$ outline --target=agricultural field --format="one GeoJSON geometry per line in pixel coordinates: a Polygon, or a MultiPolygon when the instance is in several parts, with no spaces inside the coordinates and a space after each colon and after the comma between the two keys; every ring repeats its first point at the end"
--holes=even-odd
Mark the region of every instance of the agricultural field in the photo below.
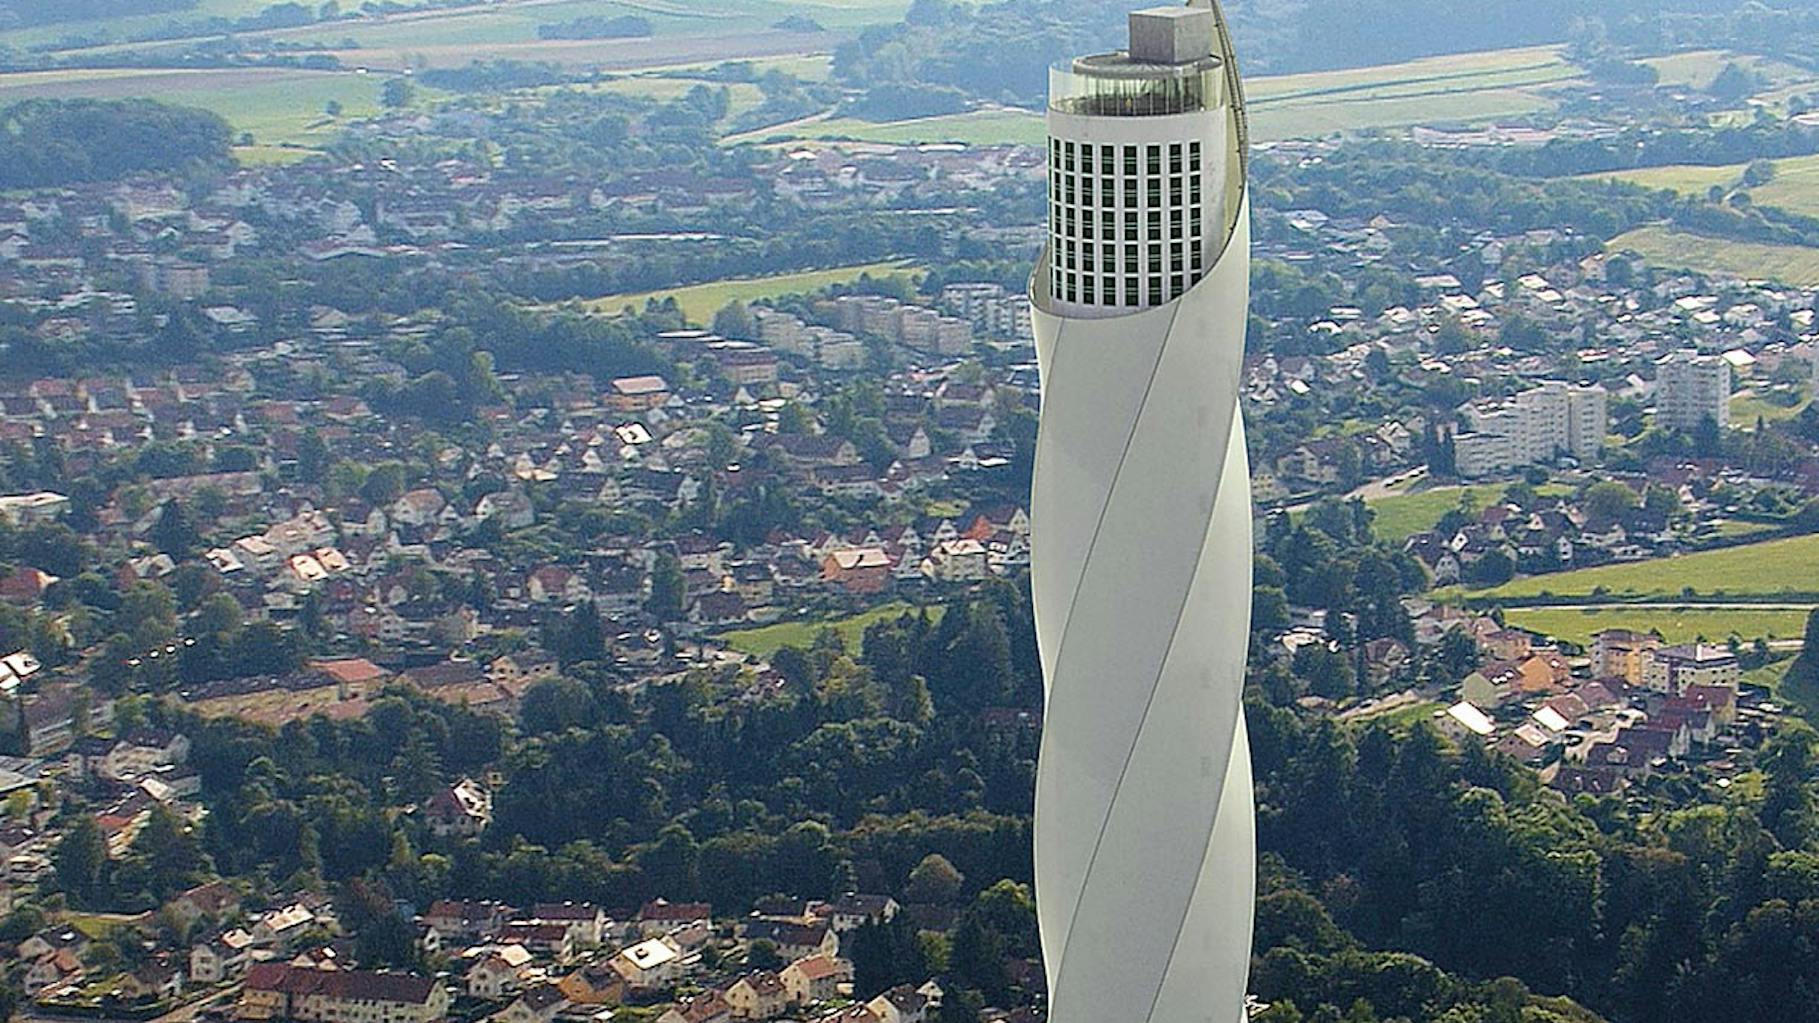
{"type": "Polygon", "coordinates": [[[1804,598],[1819,594],[1819,534],[1637,563],[1616,565],[1519,579],[1495,589],[1468,592],[1470,598],[1507,602],[1544,597],[1608,597],[1613,600],[1651,598],[1673,600],[1689,589],[1698,597],[1804,598]]]}
{"type": "MultiPolygon", "coordinates": [[[[299,27],[238,33],[237,38],[253,50],[266,43],[320,50],[336,55],[347,65],[389,70],[463,66],[477,59],[507,59],[613,69],[625,69],[705,63],[744,58],[801,57],[827,52],[838,38],[834,33],[897,19],[908,8],[905,0],[726,0],[705,6],[672,0],[503,0],[394,13],[383,16],[333,20],[299,27]],[[650,23],[652,35],[646,38],[558,40],[541,38],[540,27],[582,18],[636,16],[650,23]],[[774,26],[789,15],[807,15],[827,32],[784,31],[774,26]]],[[[120,42],[147,29],[114,19],[120,29],[102,33],[85,24],[63,26],[36,44],[72,37],[106,41],[59,52],[92,57],[183,50],[193,39],[120,42]]],[[[239,4],[243,0],[207,0],[217,5],[239,4]]],[[[183,16],[162,16],[160,22],[183,21],[183,16]]]]}
{"type": "Polygon", "coordinates": [[[1004,107],[960,114],[882,123],[849,118],[830,118],[762,129],[728,140],[729,142],[764,141],[776,138],[843,140],[898,144],[931,143],[962,143],[970,145],[1020,144],[1038,146],[1044,143],[1046,130],[1041,114],[1004,107]]]}
{"type": "MultiPolygon", "coordinates": [[[[1323,136],[1338,132],[1432,124],[1479,122],[1524,115],[1553,106],[1546,87],[1577,79],[1580,70],[1566,61],[1558,47],[1538,47],[1447,56],[1367,68],[1251,79],[1246,85],[1255,137],[1261,141],[1323,136]]],[[[1044,137],[1041,114],[1031,111],[995,108],[966,114],[878,124],[854,119],[822,119],[769,129],[728,141],[743,142],[839,138],[886,143],[955,142],[974,144],[1040,144],[1044,137]]]]}
{"type": "Polygon", "coordinates": [[[1761,76],[1774,89],[1813,79],[1812,73],[1787,63],[1770,58],[1718,50],[1703,50],[1645,59],[1640,62],[1654,68],[1660,73],[1660,85],[1679,86],[1701,90],[1709,87],[1727,65],[1734,63],[1761,76]]]}
{"type": "Polygon", "coordinates": [[[1819,286],[1819,248],[1800,246],[1737,241],[1678,231],[1667,227],[1651,226],[1632,231],[1611,240],[1606,247],[1612,252],[1633,251],[1650,264],[1669,268],[1688,269],[1701,273],[1773,280],[1804,287],[1819,286]]]}
{"type": "Polygon", "coordinates": [[[1532,113],[1554,106],[1544,87],[1577,79],[1580,73],[1554,46],[1446,56],[1362,69],[1257,78],[1246,84],[1256,138],[1269,140],[1327,135],[1336,132],[1459,122],[1480,122],[1532,113]]]}
{"type": "Polygon", "coordinates": [[[641,307],[649,300],[674,297],[689,321],[698,324],[710,323],[715,313],[733,301],[746,302],[823,289],[835,284],[851,283],[864,275],[883,277],[895,275],[915,276],[916,270],[912,263],[897,261],[850,266],[756,278],[730,280],[646,293],[610,296],[585,302],[583,306],[596,313],[616,314],[628,306],[641,307]]]}
{"type": "Polygon", "coordinates": [[[38,97],[115,99],[142,96],[213,111],[224,117],[237,132],[250,133],[258,147],[308,147],[331,141],[342,125],[324,114],[329,102],[341,103],[344,119],[376,115],[383,77],[348,73],[249,68],[144,70],[132,69],[72,70],[0,74],[0,104],[38,97]]]}
{"type": "MultiPolygon", "coordinates": [[[[725,633],[717,637],[731,648],[762,659],[767,658],[786,645],[807,649],[823,629],[831,628],[840,634],[848,650],[856,653],[860,650],[865,629],[878,622],[897,618],[915,610],[910,604],[900,602],[887,605],[849,618],[818,621],[786,621],[768,626],[725,633]]],[[[945,609],[940,605],[927,608],[931,621],[938,623],[945,609]]]]}
{"type": "Polygon", "coordinates": [[[1761,637],[1769,642],[1801,639],[1808,612],[1789,609],[1713,609],[1694,606],[1670,608],[1531,608],[1506,610],[1506,623],[1584,647],[1590,646],[1592,635],[1609,628],[1624,628],[1642,632],[1658,631],[1668,643],[1683,643],[1698,640],[1721,643],[1736,635],[1747,643],[1761,637]]]}

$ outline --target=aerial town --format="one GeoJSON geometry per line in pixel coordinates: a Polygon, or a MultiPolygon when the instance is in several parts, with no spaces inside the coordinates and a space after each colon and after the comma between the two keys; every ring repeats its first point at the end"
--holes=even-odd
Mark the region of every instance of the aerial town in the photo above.
{"type": "MultiPolygon", "coordinates": [[[[449,92],[339,123],[337,143],[306,158],[191,165],[0,192],[0,961],[22,1018],[337,1023],[723,1023],[1028,1023],[1045,1018],[1046,988],[1030,891],[1030,806],[1044,705],[1029,603],[1030,485],[1042,399],[1027,281],[1045,236],[1047,154],[1024,139],[933,141],[733,134],[727,82],[755,91],[751,61],[727,62],[649,97],[599,87],[610,77],[449,92]]],[[[1258,139],[1251,319],[1242,373],[1257,547],[1246,704],[1256,748],[1263,894],[1250,1016],[1273,1023],[1325,1018],[1295,992],[1319,976],[1335,1022],[1360,996],[1330,977],[1345,956],[1420,955],[1461,1005],[1503,976],[1623,1020],[1651,1019],[1614,964],[1658,935],[1612,916],[1559,946],[1606,971],[1550,986],[1552,960],[1492,970],[1427,900],[1358,893],[1401,871],[1472,872],[1393,837],[1368,864],[1304,838],[1341,832],[1334,777],[1361,791],[1432,751],[1448,765],[1442,808],[1495,794],[1503,830],[1529,810],[1588,857],[1681,846],[1688,815],[1746,805],[1779,858],[1813,855],[1769,807],[1819,748],[1819,651],[1804,650],[1819,597],[1819,280],[1675,264],[1634,239],[1651,230],[1819,232],[1810,219],[1762,212],[1768,180],[1685,194],[1599,176],[1596,154],[1634,143],[1633,108],[1657,135],[1709,136],[1684,118],[1729,109],[1718,72],[1702,84],[1571,78],[1550,109],[1478,124],[1383,125],[1258,139]],[[1305,897],[1337,939],[1296,931],[1287,897],[1305,897]]],[[[1728,138],[1740,166],[1819,151],[1819,124],[1791,111],[1728,138]]],[[[766,96],[817,85],[771,71],[766,96]]],[[[1480,1018],[1377,1006],[1384,1018],[1480,1018]]],[[[1721,967],[1684,951],[1687,977],[1721,967]]]]}

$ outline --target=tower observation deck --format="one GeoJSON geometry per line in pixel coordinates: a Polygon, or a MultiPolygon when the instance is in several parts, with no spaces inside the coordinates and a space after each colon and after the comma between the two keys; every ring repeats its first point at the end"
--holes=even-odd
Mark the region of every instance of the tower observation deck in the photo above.
{"type": "Polygon", "coordinates": [[[1229,239],[1242,187],[1244,150],[1242,96],[1221,24],[1210,7],[1166,7],[1132,13],[1128,50],[1077,58],[1051,69],[1048,116],[1050,193],[1049,232],[1053,254],[1046,295],[1054,312],[1071,317],[1102,318],[1158,306],[1178,298],[1202,279],[1229,239]]]}

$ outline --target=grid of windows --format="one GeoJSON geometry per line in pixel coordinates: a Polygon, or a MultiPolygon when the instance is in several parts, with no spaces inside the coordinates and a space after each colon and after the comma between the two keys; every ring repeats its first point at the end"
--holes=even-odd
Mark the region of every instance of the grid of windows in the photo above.
{"type": "Polygon", "coordinates": [[[1050,183],[1051,289],[1055,299],[1073,304],[1136,308],[1157,306],[1181,296],[1206,274],[1203,148],[1201,141],[1112,146],[1051,138],[1050,183]]]}

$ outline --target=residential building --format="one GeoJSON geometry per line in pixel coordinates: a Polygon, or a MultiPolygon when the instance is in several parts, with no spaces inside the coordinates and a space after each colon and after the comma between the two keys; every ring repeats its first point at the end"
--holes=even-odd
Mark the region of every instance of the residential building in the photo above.
{"type": "Polygon", "coordinates": [[[1739,658],[1727,648],[1700,643],[1683,645],[1655,650],[1644,670],[1643,685],[1651,690],[1677,696],[1692,686],[1736,688],[1740,682],[1741,670],[1739,658]]]}
{"type": "Polygon", "coordinates": [[[1592,667],[1594,677],[1602,679],[1619,679],[1631,686],[1644,686],[1647,668],[1653,661],[1653,653],[1661,647],[1661,641],[1656,635],[1624,629],[1607,629],[1593,636],[1592,667]]]}
{"type": "Polygon", "coordinates": [[[326,970],[275,962],[252,965],[247,974],[237,1015],[246,1020],[296,1020],[305,1023],[432,1023],[445,1015],[451,1000],[446,988],[431,979],[409,974],[347,970],[326,970]]]}
{"type": "Polygon", "coordinates": [[[1690,350],[1683,350],[1665,357],[1657,366],[1657,423],[1669,428],[1688,432],[1698,429],[1705,420],[1712,419],[1720,429],[1729,425],[1729,409],[1732,385],[1732,367],[1722,356],[1700,354],[1690,350]]]}
{"type": "Polygon", "coordinates": [[[1588,464],[1601,459],[1608,428],[1608,395],[1600,385],[1582,386],[1550,381],[1503,401],[1472,403],[1460,410],[1470,429],[1454,436],[1458,473],[1469,478],[1504,473],[1528,464],[1549,462],[1565,454],[1588,464]]]}

